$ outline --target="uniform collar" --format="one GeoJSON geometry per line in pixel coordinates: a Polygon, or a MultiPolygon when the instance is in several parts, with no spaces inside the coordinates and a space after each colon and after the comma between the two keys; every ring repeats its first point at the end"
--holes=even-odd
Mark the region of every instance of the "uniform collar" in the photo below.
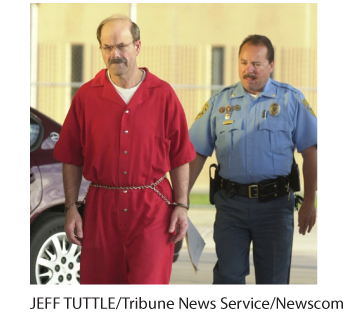
{"type": "MultiPolygon", "coordinates": [[[[263,89],[259,94],[260,95],[265,97],[274,98],[276,97],[276,87],[272,83],[272,79],[269,78],[268,82],[266,84],[263,89]]],[[[234,98],[244,97],[248,93],[244,88],[241,82],[237,83],[232,91],[232,93],[231,97],[234,98]]]]}
{"type": "Polygon", "coordinates": [[[261,95],[265,97],[272,98],[276,98],[276,88],[274,84],[272,83],[273,81],[270,77],[268,81],[261,92],[261,95]]]}

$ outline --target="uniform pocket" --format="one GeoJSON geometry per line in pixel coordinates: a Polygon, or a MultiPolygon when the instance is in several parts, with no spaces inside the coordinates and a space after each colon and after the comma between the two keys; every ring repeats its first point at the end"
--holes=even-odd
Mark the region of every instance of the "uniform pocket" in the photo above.
{"type": "Polygon", "coordinates": [[[287,149],[292,149],[293,146],[292,141],[292,136],[289,130],[289,126],[286,121],[270,118],[271,119],[266,119],[261,122],[259,126],[260,136],[260,140],[265,143],[269,141],[271,152],[276,153],[281,153],[287,149]]]}
{"type": "Polygon", "coordinates": [[[245,138],[245,132],[242,117],[234,119],[232,124],[226,125],[222,124],[226,120],[223,120],[221,125],[217,127],[218,131],[217,138],[218,139],[216,143],[217,147],[217,150],[224,148],[228,152],[233,151],[239,151],[239,146],[244,146],[245,138]],[[224,147],[223,146],[224,143],[224,147]]]}

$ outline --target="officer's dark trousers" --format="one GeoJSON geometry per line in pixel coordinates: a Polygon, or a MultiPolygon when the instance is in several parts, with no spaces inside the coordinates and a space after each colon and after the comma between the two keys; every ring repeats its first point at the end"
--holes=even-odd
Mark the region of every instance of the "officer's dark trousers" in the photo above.
{"type": "Polygon", "coordinates": [[[268,202],[260,202],[256,199],[250,199],[238,196],[229,199],[224,190],[220,190],[215,194],[216,216],[214,227],[214,238],[218,260],[214,269],[214,284],[245,284],[245,278],[249,273],[249,253],[251,241],[253,248],[253,257],[257,284],[289,284],[294,220],[294,198],[292,192],[289,200],[287,195],[268,202]]]}

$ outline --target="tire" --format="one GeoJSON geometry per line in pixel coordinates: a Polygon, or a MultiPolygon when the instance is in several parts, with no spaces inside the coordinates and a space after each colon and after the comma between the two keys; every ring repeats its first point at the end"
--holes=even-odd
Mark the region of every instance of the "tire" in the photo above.
{"type": "Polygon", "coordinates": [[[30,233],[30,284],[79,284],[80,274],[80,261],[81,247],[74,244],[70,244],[64,231],[64,226],[65,218],[63,213],[53,212],[45,212],[32,223],[30,233]]]}

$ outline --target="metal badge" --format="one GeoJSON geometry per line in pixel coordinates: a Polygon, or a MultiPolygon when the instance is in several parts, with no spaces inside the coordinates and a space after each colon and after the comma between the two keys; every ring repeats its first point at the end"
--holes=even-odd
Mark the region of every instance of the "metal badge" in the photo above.
{"type": "Polygon", "coordinates": [[[278,103],[273,103],[270,107],[270,114],[273,116],[277,116],[280,112],[280,107],[278,103]]]}
{"type": "Polygon", "coordinates": [[[225,119],[229,119],[231,115],[232,111],[232,106],[231,105],[227,105],[226,110],[226,112],[225,119]]]}
{"type": "Polygon", "coordinates": [[[224,107],[220,107],[219,109],[219,113],[224,113],[225,112],[225,108],[224,107]]]}
{"type": "Polygon", "coordinates": [[[241,106],[239,105],[235,105],[234,108],[235,111],[240,111],[241,110],[241,106]]]}
{"type": "Polygon", "coordinates": [[[223,125],[229,125],[233,123],[233,120],[229,120],[227,121],[223,121],[223,125]]]}

